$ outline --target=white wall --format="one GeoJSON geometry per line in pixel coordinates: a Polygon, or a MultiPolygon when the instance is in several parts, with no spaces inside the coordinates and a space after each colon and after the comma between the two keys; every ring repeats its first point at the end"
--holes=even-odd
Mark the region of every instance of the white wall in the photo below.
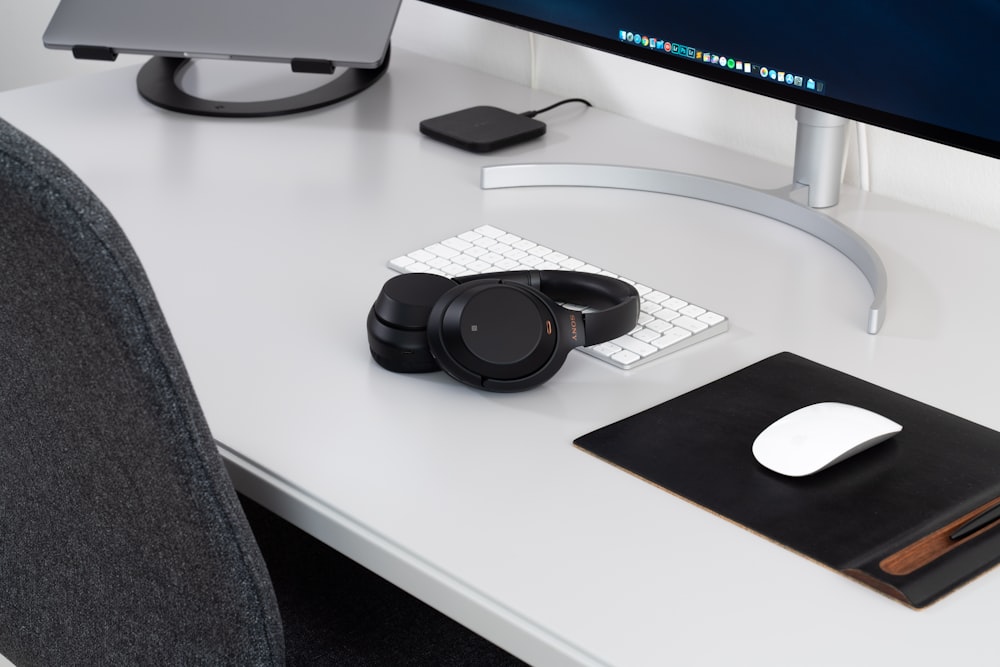
{"type": "Polygon", "coordinates": [[[133,56],[120,57],[115,63],[92,62],[75,60],[70,52],[46,49],[42,43],[42,36],[48,23],[58,4],[58,0],[0,0],[0,91],[101,70],[109,67],[136,63],[142,61],[133,56]]]}
{"type": "MultiPolygon", "coordinates": [[[[585,96],[600,107],[670,130],[791,166],[794,147],[794,108],[790,105],[545,38],[532,38],[526,33],[410,0],[404,0],[394,36],[395,46],[462,63],[505,78],[564,95],[585,96]]],[[[854,131],[846,173],[847,183],[861,184],[875,192],[1000,228],[1000,160],[982,157],[875,128],[866,128],[860,135],[867,138],[867,156],[863,167],[854,131]]],[[[40,38],[59,0],[0,0],[0,90],[142,61],[136,57],[123,57],[115,64],[75,61],[68,52],[46,50],[40,38]]]]}

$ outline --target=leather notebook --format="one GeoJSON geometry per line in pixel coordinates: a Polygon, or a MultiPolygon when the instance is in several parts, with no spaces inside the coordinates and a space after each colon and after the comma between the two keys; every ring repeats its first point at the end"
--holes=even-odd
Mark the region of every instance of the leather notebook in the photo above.
{"type": "Polygon", "coordinates": [[[784,351],[695,390],[578,438],[575,445],[656,485],[917,609],[928,605],[1000,562],[1000,522],[996,508],[1000,503],[1000,433],[873,384],[784,351]],[[750,452],[757,435],[777,419],[805,405],[827,401],[848,403],[874,411],[904,426],[900,434],[829,468],[806,477],[785,477],[762,467],[750,452]]]}

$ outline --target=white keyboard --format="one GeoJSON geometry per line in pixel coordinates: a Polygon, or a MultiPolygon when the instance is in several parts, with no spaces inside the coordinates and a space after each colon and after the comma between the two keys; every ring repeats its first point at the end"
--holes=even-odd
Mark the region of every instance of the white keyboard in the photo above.
{"type": "Polygon", "coordinates": [[[635,286],[640,295],[640,313],[638,325],[633,331],[614,340],[580,349],[590,355],[626,370],[720,334],[728,330],[728,319],[724,316],[661,290],[646,286],[506,231],[488,225],[479,227],[388,261],[389,268],[401,273],[427,272],[452,277],[499,271],[520,270],[572,270],[603,274],[618,278],[635,286]]]}

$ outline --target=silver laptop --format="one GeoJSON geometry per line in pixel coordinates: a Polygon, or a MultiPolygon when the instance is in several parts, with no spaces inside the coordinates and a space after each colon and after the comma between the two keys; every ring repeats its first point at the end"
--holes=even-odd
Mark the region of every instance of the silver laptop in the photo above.
{"type": "Polygon", "coordinates": [[[109,52],[192,58],[211,58],[276,62],[289,62],[299,59],[327,61],[338,67],[374,68],[384,59],[401,0],[62,0],[43,36],[44,46],[55,49],[103,49],[109,52]]]}

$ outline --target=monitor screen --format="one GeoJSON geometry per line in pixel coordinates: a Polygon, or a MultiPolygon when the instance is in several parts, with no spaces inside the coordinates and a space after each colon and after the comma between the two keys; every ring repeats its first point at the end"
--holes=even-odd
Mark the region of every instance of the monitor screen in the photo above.
{"type": "Polygon", "coordinates": [[[423,0],[428,2],[814,109],[994,157],[1000,157],[1000,70],[993,61],[1000,32],[1000,4],[994,0],[960,0],[954,3],[871,0],[813,4],[780,0],[759,3],[731,0],[685,3],[647,0],[423,0]]]}

